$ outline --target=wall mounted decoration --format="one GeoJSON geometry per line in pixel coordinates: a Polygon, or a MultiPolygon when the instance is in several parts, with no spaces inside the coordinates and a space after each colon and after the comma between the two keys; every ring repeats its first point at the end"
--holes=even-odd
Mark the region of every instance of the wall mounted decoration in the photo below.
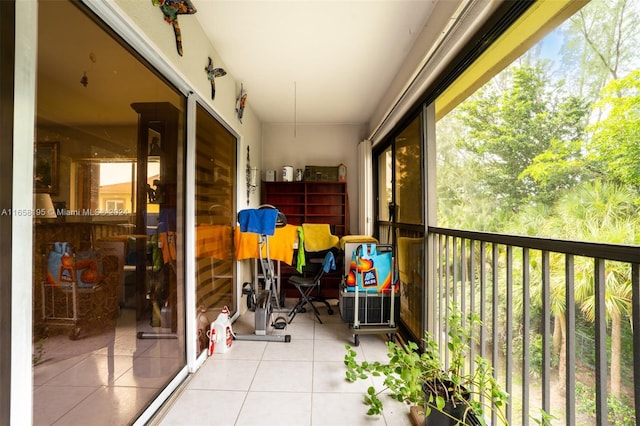
{"type": "Polygon", "coordinates": [[[182,56],[183,54],[181,32],[178,21],[178,15],[183,14],[195,14],[197,11],[190,0],[152,0],[153,5],[158,6],[163,13],[165,21],[173,26],[178,54],[182,56]]]}
{"type": "Polygon", "coordinates": [[[240,123],[242,123],[243,116],[244,110],[246,104],[247,94],[245,90],[243,89],[243,85],[241,82],[241,86],[240,91],[236,99],[236,105],[235,109],[240,123]]]}
{"type": "Polygon", "coordinates": [[[91,71],[91,70],[93,66],[96,62],[96,55],[92,52],[90,52],[89,57],[90,62],[88,68],[84,70],[83,75],[80,80],[80,84],[82,84],[86,88],[89,82],[87,72],[91,71]]]}
{"type": "Polygon", "coordinates": [[[247,206],[250,202],[249,198],[251,194],[256,191],[258,178],[258,169],[255,167],[251,167],[250,160],[250,146],[247,146],[247,154],[246,175],[247,197],[247,206]]]}
{"type": "Polygon", "coordinates": [[[57,194],[58,190],[58,156],[59,142],[37,142],[34,160],[34,167],[35,171],[34,180],[35,193],[44,193],[57,194]]]}
{"type": "Polygon", "coordinates": [[[214,67],[212,59],[208,56],[208,66],[204,68],[207,74],[207,78],[210,80],[211,86],[211,91],[212,89],[211,95],[212,99],[215,99],[215,95],[216,91],[215,86],[215,77],[221,77],[226,75],[226,71],[222,68],[218,68],[214,67]]]}

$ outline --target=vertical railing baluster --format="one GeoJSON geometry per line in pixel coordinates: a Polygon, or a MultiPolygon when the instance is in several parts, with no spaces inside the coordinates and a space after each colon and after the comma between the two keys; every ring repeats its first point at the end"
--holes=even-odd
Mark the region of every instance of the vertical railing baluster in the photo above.
{"type": "Polygon", "coordinates": [[[575,424],[575,365],[576,361],[575,350],[575,282],[574,259],[573,255],[567,254],[565,257],[565,302],[566,306],[565,310],[566,320],[565,332],[566,334],[565,338],[566,364],[565,368],[566,382],[566,422],[564,423],[571,425],[575,424]]]}
{"type": "MultiPolygon", "coordinates": [[[[470,304],[469,312],[475,312],[475,260],[476,258],[474,250],[475,245],[475,240],[469,240],[469,306],[470,304]]],[[[475,359],[476,347],[473,341],[470,347],[470,358],[471,360],[475,359]]],[[[475,370],[475,363],[471,362],[471,374],[474,374],[475,370]]],[[[474,336],[474,340],[478,338],[478,336],[474,336]]]]}
{"type": "Polygon", "coordinates": [[[607,336],[605,294],[606,289],[605,270],[605,261],[602,259],[595,259],[594,283],[595,305],[595,325],[596,349],[595,358],[596,362],[595,371],[596,395],[596,423],[599,425],[607,424],[608,420],[607,407],[607,336]]]}
{"type": "Polygon", "coordinates": [[[480,246],[481,254],[480,277],[480,318],[482,324],[480,332],[480,354],[482,357],[486,357],[486,327],[487,329],[486,320],[486,247],[486,243],[481,240],[480,246]]]}
{"type": "Polygon", "coordinates": [[[522,361],[522,381],[523,385],[522,400],[522,425],[527,426],[529,423],[529,380],[530,358],[529,342],[530,332],[530,295],[529,291],[530,279],[530,256],[528,248],[523,248],[522,261],[523,265],[522,269],[523,277],[522,276],[523,308],[522,349],[523,350],[522,361]]]}
{"type": "Polygon", "coordinates": [[[466,302],[466,286],[467,276],[466,253],[466,239],[461,237],[460,242],[460,283],[461,281],[460,290],[460,303],[462,311],[466,316],[467,311],[466,302]]]}
{"type": "Polygon", "coordinates": [[[446,267],[444,263],[444,241],[447,237],[443,235],[439,235],[439,239],[438,264],[440,265],[439,282],[438,292],[434,300],[435,306],[434,312],[437,312],[437,318],[434,324],[437,324],[436,330],[434,330],[435,336],[434,336],[439,346],[442,347],[442,317],[443,319],[442,310],[442,305],[441,301],[443,296],[444,288],[445,271],[446,267]]]}
{"type": "Polygon", "coordinates": [[[507,245],[506,250],[506,266],[507,270],[506,283],[506,312],[507,316],[506,325],[506,341],[507,345],[506,356],[506,369],[505,373],[506,385],[506,391],[509,395],[506,410],[506,417],[509,424],[511,424],[512,414],[512,391],[513,353],[512,348],[513,350],[513,248],[511,245],[507,245]]]}
{"type": "Polygon", "coordinates": [[[449,330],[449,327],[447,319],[449,314],[450,288],[451,287],[450,280],[451,273],[450,270],[451,266],[450,261],[451,241],[453,237],[447,236],[445,243],[446,272],[445,279],[445,298],[443,302],[443,309],[445,313],[442,320],[443,325],[444,329],[443,337],[445,340],[443,347],[444,353],[444,360],[445,366],[449,367],[449,352],[450,351],[446,350],[449,330]]]}
{"type": "MultiPolygon", "coordinates": [[[[487,260],[486,251],[486,242],[482,241],[481,240],[480,245],[481,256],[480,254],[480,302],[479,300],[480,307],[480,317],[481,321],[480,336],[480,357],[486,357],[487,324],[486,323],[486,276],[487,272],[486,267],[487,260]]],[[[481,394],[479,403],[484,404],[484,398],[481,394]]]]}
{"type": "MultiPolygon", "coordinates": [[[[492,245],[492,357],[493,375],[497,382],[499,376],[498,373],[498,360],[499,354],[498,333],[499,293],[498,285],[499,277],[499,248],[498,244],[494,243],[492,245]]],[[[494,409],[492,412],[492,425],[497,424],[497,416],[494,409]]]]}
{"type": "Polygon", "coordinates": [[[445,301],[448,300],[449,294],[450,270],[450,257],[449,253],[450,249],[450,244],[451,236],[445,236],[444,244],[445,264],[445,281],[444,279],[445,286],[444,290],[445,292],[444,297],[445,295],[445,301]]]}
{"type": "Polygon", "coordinates": [[[542,338],[543,352],[542,390],[542,408],[545,412],[550,413],[550,363],[551,355],[550,351],[551,347],[551,328],[550,323],[551,319],[550,302],[550,261],[549,252],[545,250],[542,253],[542,292],[543,332],[542,338]]]}
{"type": "Polygon", "coordinates": [[[451,295],[452,299],[456,303],[458,303],[457,296],[457,291],[459,279],[458,262],[458,246],[459,240],[457,237],[453,237],[452,240],[451,252],[452,254],[452,281],[451,290],[452,294],[451,295]]]}
{"type": "Polygon", "coordinates": [[[434,338],[437,338],[439,344],[439,338],[437,337],[440,333],[440,323],[439,300],[441,296],[442,282],[443,273],[442,252],[442,240],[443,236],[439,233],[437,243],[437,249],[435,254],[438,258],[434,261],[438,266],[438,285],[434,292],[434,296],[432,302],[432,319],[434,338]]]}
{"type": "Polygon", "coordinates": [[[439,335],[440,347],[444,346],[443,335],[446,331],[446,324],[445,320],[446,308],[445,302],[446,298],[448,282],[447,243],[449,237],[445,235],[443,238],[442,252],[443,260],[443,278],[441,291],[440,296],[438,300],[439,306],[438,310],[439,316],[439,335]]]}
{"type": "Polygon", "coordinates": [[[633,357],[634,379],[634,400],[636,409],[635,412],[636,425],[640,424],[640,339],[638,335],[640,332],[640,265],[636,263],[631,265],[632,304],[633,339],[633,357]]]}
{"type": "MultiPolygon", "coordinates": [[[[466,293],[466,261],[465,263],[466,255],[466,239],[461,237],[460,242],[460,284],[460,305],[462,316],[462,323],[464,327],[466,320],[466,316],[468,311],[465,303],[466,301],[465,295],[466,293]]],[[[468,357],[468,362],[467,371],[472,371],[473,361],[473,357],[468,357]]],[[[472,341],[467,343],[471,345],[472,341]]]]}

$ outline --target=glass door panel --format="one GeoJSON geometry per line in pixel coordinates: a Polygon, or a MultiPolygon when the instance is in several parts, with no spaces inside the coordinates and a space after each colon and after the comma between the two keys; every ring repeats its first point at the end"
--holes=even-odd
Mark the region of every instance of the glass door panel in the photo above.
{"type": "Polygon", "coordinates": [[[422,342],[422,319],[424,307],[425,279],[423,214],[425,203],[423,195],[423,168],[421,121],[419,115],[399,132],[377,156],[376,160],[377,186],[377,230],[380,243],[394,245],[401,286],[400,291],[400,322],[415,342],[422,342]]]}
{"type": "Polygon", "coordinates": [[[210,321],[215,320],[222,307],[227,306],[232,309],[235,307],[235,293],[233,288],[235,272],[233,241],[233,227],[236,222],[234,187],[236,171],[236,138],[202,107],[198,104],[196,119],[196,162],[195,181],[196,247],[196,307],[198,311],[198,351],[205,350],[209,344],[206,335],[210,321]]]}
{"type": "Polygon", "coordinates": [[[380,243],[387,244],[392,244],[391,224],[394,220],[395,209],[393,202],[393,160],[391,146],[380,154],[377,159],[378,195],[378,236],[380,243]]]}
{"type": "Polygon", "coordinates": [[[394,174],[395,192],[395,211],[397,223],[418,224],[422,224],[422,211],[424,203],[420,194],[422,194],[422,181],[420,124],[420,120],[416,119],[409,124],[395,139],[395,170],[394,174]]]}
{"type": "Polygon", "coordinates": [[[83,9],[79,2],[39,1],[38,6],[38,70],[34,164],[34,189],[44,214],[34,217],[33,278],[33,424],[86,424],[88,418],[99,417],[102,423],[131,424],[186,365],[183,254],[183,210],[182,187],[186,99],[83,9]],[[89,39],[88,49],[67,49],[89,39]]]}

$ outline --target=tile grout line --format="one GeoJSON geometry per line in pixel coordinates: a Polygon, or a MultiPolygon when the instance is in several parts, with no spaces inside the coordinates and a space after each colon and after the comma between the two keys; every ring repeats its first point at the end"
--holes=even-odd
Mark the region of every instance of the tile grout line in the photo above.
{"type": "Polygon", "coordinates": [[[243,399],[242,404],[241,404],[235,419],[234,424],[235,426],[239,420],[244,408],[250,393],[252,392],[252,387],[262,364],[264,360],[264,356],[269,346],[270,342],[266,342],[263,349],[257,364],[251,380],[248,386],[243,399]]]}

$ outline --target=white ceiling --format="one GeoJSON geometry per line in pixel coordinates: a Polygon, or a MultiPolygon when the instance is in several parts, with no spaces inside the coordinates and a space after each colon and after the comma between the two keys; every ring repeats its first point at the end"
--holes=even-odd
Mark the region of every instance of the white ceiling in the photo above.
{"type": "MultiPolygon", "coordinates": [[[[380,115],[380,104],[388,108],[446,27],[462,0],[192,0],[197,9],[195,15],[221,59],[221,64],[248,93],[248,103],[262,123],[370,124],[372,114],[380,115]]],[[[138,94],[137,100],[157,99],[160,82],[156,78],[139,81],[138,75],[148,76],[142,64],[130,55],[122,55],[120,45],[97,27],[72,4],[55,0],[40,0],[39,49],[38,116],[54,122],[73,124],[118,124],[136,121],[136,114],[127,106],[123,108],[120,93],[130,91],[138,94]],[[90,82],[86,88],[79,84],[84,70],[90,82]],[[121,91],[110,90],[117,86],[121,91]]],[[[183,45],[188,49],[189,41],[183,38],[183,45]]]]}
{"type": "MultiPolygon", "coordinates": [[[[438,6],[454,9],[458,1],[450,0],[378,0],[332,1],[308,0],[274,1],[270,0],[234,1],[201,0],[193,2],[197,10],[196,16],[224,63],[224,68],[243,84],[248,94],[248,102],[261,121],[267,123],[362,123],[368,122],[414,44],[424,31],[429,18],[438,6]]],[[[439,22],[440,29],[447,23],[439,22]]]]}

